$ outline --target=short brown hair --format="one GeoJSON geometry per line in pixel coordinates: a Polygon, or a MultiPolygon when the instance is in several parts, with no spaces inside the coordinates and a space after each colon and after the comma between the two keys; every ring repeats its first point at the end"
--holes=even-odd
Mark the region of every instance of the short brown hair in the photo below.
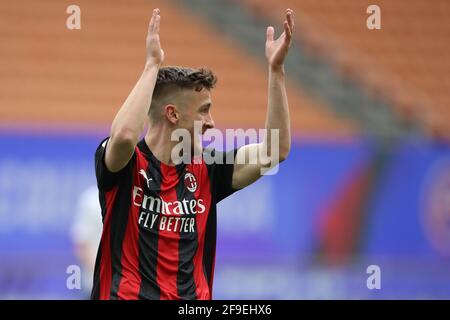
{"type": "Polygon", "coordinates": [[[153,120],[158,120],[162,114],[161,113],[161,103],[165,103],[164,98],[177,89],[191,89],[196,91],[200,91],[204,88],[211,90],[217,82],[217,78],[211,70],[206,68],[197,68],[199,69],[185,67],[173,66],[167,66],[159,69],[155,86],[149,111],[149,117],[153,120]]]}

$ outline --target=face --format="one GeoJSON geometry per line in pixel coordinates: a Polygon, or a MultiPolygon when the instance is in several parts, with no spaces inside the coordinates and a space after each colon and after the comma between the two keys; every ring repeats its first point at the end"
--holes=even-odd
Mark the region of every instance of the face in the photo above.
{"type": "Polygon", "coordinates": [[[209,129],[214,128],[214,123],[210,110],[212,105],[210,91],[204,88],[200,91],[190,90],[185,90],[176,94],[176,96],[171,99],[172,103],[165,106],[165,113],[167,120],[173,124],[173,129],[180,128],[186,129],[190,133],[191,147],[191,151],[202,149],[202,138],[199,134],[204,134],[209,129]],[[195,122],[200,123],[201,127],[199,129],[197,123],[196,133],[194,124],[195,122]],[[197,132],[198,136],[195,136],[197,132]]]}
{"type": "Polygon", "coordinates": [[[179,127],[187,129],[193,136],[194,132],[194,121],[200,122],[202,126],[202,135],[205,131],[214,127],[214,122],[210,110],[212,105],[210,91],[204,88],[200,91],[190,90],[185,94],[184,99],[184,107],[180,111],[180,119],[178,123],[179,127]]]}

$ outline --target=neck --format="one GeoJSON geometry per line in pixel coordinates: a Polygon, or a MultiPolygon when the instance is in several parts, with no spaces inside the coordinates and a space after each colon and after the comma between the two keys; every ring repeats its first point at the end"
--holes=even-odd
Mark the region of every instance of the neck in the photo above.
{"type": "Polygon", "coordinates": [[[179,142],[175,141],[171,141],[171,132],[173,131],[166,126],[160,124],[159,124],[149,127],[145,136],[145,141],[155,157],[161,162],[167,165],[174,165],[171,155],[172,150],[177,143],[179,142]]]}
{"type": "MultiPolygon", "coordinates": [[[[172,141],[171,137],[173,129],[164,124],[157,124],[149,127],[145,136],[145,141],[155,157],[161,162],[167,165],[175,166],[175,164],[172,160],[172,151],[181,141],[172,141]]],[[[201,140],[197,141],[190,141],[191,148],[190,153],[191,157],[195,157],[196,160],[201,159],[202,151],[202,147],[201,140]],[[193,147],[194,143],[196,146],[195,151],[193,147]]]]}

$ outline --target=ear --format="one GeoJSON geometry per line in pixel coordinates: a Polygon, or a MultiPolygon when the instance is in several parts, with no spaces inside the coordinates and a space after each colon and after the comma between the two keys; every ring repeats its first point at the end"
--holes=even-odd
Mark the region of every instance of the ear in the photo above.
{"type": "Polygon", "coordinates": [[[169,122],[173,123],[171,124],[175,124],[178,122],[179,118],[179,113],[175,105],[169,104],[164,107],[165,115],[169,122]]]}

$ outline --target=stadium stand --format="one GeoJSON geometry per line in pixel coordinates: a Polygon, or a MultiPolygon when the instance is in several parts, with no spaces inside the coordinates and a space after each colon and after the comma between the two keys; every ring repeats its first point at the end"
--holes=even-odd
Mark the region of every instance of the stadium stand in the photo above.
{"type": "MultiPolygon", "coordinates": [[[[125,1],[79,1],[82,18],[81,30],[68,30],[65,25],[68,16],[65,12],[69,2],[45,0],[38,2],[28,1],[25,12],[23,3],[9,2],[3,5],[0,22],[0,31],[3,40],[0,52],[0,67],[4,76],[0,79],[1,118],[3,123],[25,122],[101,126],[107,126],[135,83],[143,64],[146,27],[152,7],[159,6],[162,12],[162,44],[166,54],[165,65],[209,66],[219,75],[219,88],[213,92],[215,121],[220,128],[234,128],[263,127],[266,106],[267,76],[265,67],[255,62],[253,57],[240,48],[236,42],[216,31],[205,21],[199,19],[174,3],[163,1],[135,1],[132,6],[125,1]],[[18,11],[24,18],[17,20],[18,11]]],[[[360,130],[357,124],[345,118],[339,118],[300,88],[290,84],[290,103],[292,107],[292,124],[295,132],[307,134],[331,136],[349,136],[360,130]]],[[[260,31],[260,45],[263,52],[265,29],[260,31]]]]}

